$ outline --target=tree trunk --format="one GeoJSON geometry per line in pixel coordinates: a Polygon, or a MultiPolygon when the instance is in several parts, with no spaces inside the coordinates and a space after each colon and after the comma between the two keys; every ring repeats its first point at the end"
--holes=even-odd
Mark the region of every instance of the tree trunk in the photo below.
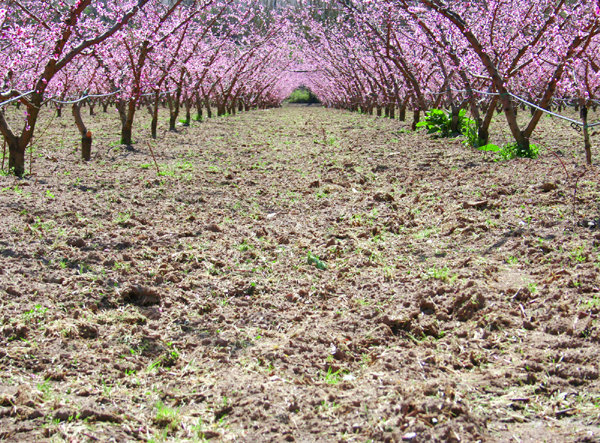
{"type": "Polygon", "coordinates": [[[185,120],[183,124],[184,127],[189,127],[191,122],[191,100],[189,99],[185,99],[185,120]]]}
{"type": "Polygon", "coordinates": [[[399,121],[400,121],[404,122],[406,119],[406,104],[404,101],[401,106],[399,110],[399,121]]]}
{"type": "Polygon", "coordinates": [[[122,111],[122,121],[121,140],[121,144],[125,145],[129,147],[132,145],[132,128],[137,105],[135,100],[131,100],[124,105],[122,111]],[[127,112],[125,114],[125,107],[127,108],[127,112]]]}
{"type": "Polygon", "coordinates": [[[0,110],[0,130],[9,147],[9,171],[12,170],[16,176],[22,176],[25,172],[25,155],[26,149],[32,139],[40,110],[43,103],[43,87],[38,81],[39,92],[31,94],[30,107],[29,105],[24,129],[19,137],[15,136],[10,127],[6,121],[4,114],[0,110]]]}
{"type": "Polygon", "coordinates": [[[62,116],[62,107],[60,106],[56,106],[56,116],[59,118],[63,117],[62,116]]]}
{"type": "Polygon", "coordinates": [[[584,147],[586,155],[586,161],[588,165],[592,165],[591,141],[590,140],[588,124],[588,109],[584,103],[581,107],[580,115],[582,119],[583,125],[584,143],[584,147]]]}
{"type": "Polygon", "coordinates": [[[205,105],[207,112],[207,118],[212,118],[212,111],[210,103],[210,101],[209,97],[205,97],[205,105]]]}
{"type": "Polygon", "coordinates": [[[498,97],[494,96],[491,101],[486,113],[485,117],[480,127],[479,126],[478,136],[482,144],[483,145],[487,145],[489,140],[489,127],[493,118],[494,112],[498,101],[498,97]]]}
{"type": "Polygon", "coordinates": [[[131,125],[126,122],[126,123],[122,125],[121,136],[121,144],[129,146],[131,146],[132,142],[132,129],[131,125]]]}
{"type": "Polygon", "coordinates": [[[170,93],[168,94],[167,95],[167,100],[170,114],[169,123],[169,131],[173,132],[177,132],[176,126],[178,111],[177,107],[172,98],[170,93]]]}
{"type": "Polygon", "coordinates": [[[91,157],[92,139],[92,133],[93,132],[89,131],[84,135],[82,137],[82,159],[85,161],[90,161],[91,157]]]}
{"type": "Polygon", "coordinates": [[[11,143],[9,143],[9,171],[12,171],[16,176],[20,177],[24,175],[25,171],[25,149],[19,149],[18,141],[15,137],[15,140],[11,143]]]}
{"type": "Polygon", "coordinates": [[[82,158],[84,161],[88,161],[91,159],[92,133],[88,131],[85,125],[81,116],[81,109],[80,104],[73,104],[72,110],[76,125],[82,137],[81,141],[82,147],[82,158]]]}
{"type": "Polygon", "coordinates": [[[152,108],[151,132],[151,136],[154,141],[157,137],[158,116],[159,106],[160,101],[159,100],[159,93],[156,93],[155,101],[154,102],[152,108]]]}
{"type": "Polygon", "coordinates": [[[389,118],[394,119],[395,119],[395,104],[391,104],[389,108],[390,108],[389,113],[389,118]]]}
{"type": "Polygon", "coordinates": [[[460,133],[459,122],[459,117],[460,107],[453,105],[451,107],[452,118],[451,125],[451,132],[455,134],[456,134],[460,133]]]}
{"type": "Polygon", "coordinates": [[[198,91],[197,90],[195,94],[196,108],[196,116],[195,120],[200,122],[202,119],[203,112],[202,107],[202,101],[200,97],[200,95],[198,91]]]}
{"type": "Polygon", "coordinates": [[[418,122],[419,124],[420,118],[420,111],[419,109],[415,109],[413,113],[413,122],[411,127],[412,131],[416,131],[417,127],[418,122]]]}

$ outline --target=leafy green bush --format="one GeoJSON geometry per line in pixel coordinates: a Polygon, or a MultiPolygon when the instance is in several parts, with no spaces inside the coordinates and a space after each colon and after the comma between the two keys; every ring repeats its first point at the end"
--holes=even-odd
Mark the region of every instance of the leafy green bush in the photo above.
{"type": "Polygon", "coordinates": [[[517,158],[527,158],[534,159],[539,156],[539,148],[534,144],[529,144],[529,148],[525,148],[515,143],[511,143],[501,148],[498,146],[493,144],[489,144],[482,146],[478,147],[479,150],[493,152],[497,153],[501,160],[511,160],[517,158]]]}
{"type": "Polygon", "coordinates": [[[433,109],[426,113],[426,117],[424,121],[418,123],[417,127],[427,127],[427,134],[435,134],[436,137],[443,138],[447,138],[460,135],[460,134],[465,132],[466,128],[475,122],[467,117],[466,116],[466,109],[461,109],[458,116],[459,120],[458,125],[460,132],[452,132],[452,114],[439,109],[433,109]]]}
{"type": "Polygon", "coordinates": [[[310,104],[319,103],[318,99],[309,89],[303,88],[299,88],[294,90],[288,99],[289,103],[306,104],[310,104]]]}
{"type": "Polygon", "coordinates": [[[528,148],[521,146],[516,143],[512,143],[505,146],[500,150],[498,152],[499,156],[504,160],[511,160],[515,158],[527,158],[534,159],[539,156],[539,148],[533,144],[529,144],[528,148]]]}
{"type": "Polygon", "coordinates": [[[464,136],[465,134],[466,140],[462,143],[471,147],[478,148],[484,146],[484,141],[479,136],[479,129],[475,120],[468,119],[464,126],[463,131],[464,136]]]}

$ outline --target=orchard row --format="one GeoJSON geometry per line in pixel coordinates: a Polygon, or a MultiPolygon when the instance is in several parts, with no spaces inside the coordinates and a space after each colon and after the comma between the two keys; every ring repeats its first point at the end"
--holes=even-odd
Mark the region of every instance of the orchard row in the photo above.
{"type": "MultiPolygon", "coordinates": [[[[600,7],[597,1],[570,2],[565,0],[505,1],[376,0],[368,1],[331,0],[316,7],[297,5],[270,10],[251,0],[170,0],[141,0],[133,1],[101,0],[58,1],[21,0],[1,2],[0,107],[19,106],[24,116],[17,124],[0,111],[0,132],[9,148],[9,166],[18,176],[24,173],[24,154],[34,135],[40,108],[51,101],[57,107],[71,106],[82,140],[84,158],[88,156],[92,137],[79,110],[84,103],[115,107],[120,119],[122,144],[131,144],[133,122],[140,107],[147,107],[152,118],[151,135],[156,138],[159,105],[169,105],[171,130],[183,112],[188,123],[193,111],[198,119],[215,107],[219,115],[257,108],[277,106],[298,86],[307,85],[326,106],[394,116],[397,109],[402,119],[410,108],[415,128],[426,109],[447,108],[457,117],[462,109],[469,109],[477,126],[479,144],[487,144],[493,111],[502,110],[516,144],[525,150],[544,110],[574,102],[581,108],[584,131],[587,135],[586,109],[598,98],[600,63],[599,57],[600,7]],[[515,116],[519,97],[534,105],[529,123],[521,128],[515,116]]],[[[586,149],[591,163],[591,147],[587,136],[586,149]]]]}
{"type": "Polygon", "coordinates": [[[590,105],[596,107],[600,86],[600,5],[598,1],[535,0],[525,2],[517,0],[490,1],[436,0],[383,0],[350,2],[339,0],[339,6],[344,14],[329,22],[304,20],[313,24],[305,53],[318,72],[310,76],[310,85],[326,105],[372,113],[374,109],[392,116],[397,108],[403,120],[407,108],[413,111],[413,130],[427,109],[444,108],[451,110],[455,123],[461,109],[468,109],[476,122],[478,131],[477,145],[488,144],[490,123],[495,110],[503,112],[515,143],[524,153],[530,149],[530,139],[545,110],[556,109],[560,112],[565,104],[575,104],[581,111],[581,120],[577,122],[584,131],[587,160],[591,164],[591,146],[588,133],[587,110],[590,105]],[[517,120],[517,106],[526,103],[533,111],[528,123],[521,128],[517,120]]]}

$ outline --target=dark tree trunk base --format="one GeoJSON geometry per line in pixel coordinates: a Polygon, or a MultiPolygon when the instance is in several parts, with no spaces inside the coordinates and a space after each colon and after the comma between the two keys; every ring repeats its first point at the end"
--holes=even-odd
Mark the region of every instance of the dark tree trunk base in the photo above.
{"type": "Polygon", "coordinates": [[[21,150],[16,146],[10,146],[9,149],[9,171],[12,171],[16,176],[20,177],[24,175],[25,171],[25,150],[21,150]]]}
{"type": "Polygon", "coordinates": [[[85,161],[89,161],[91,158],[92,138],[93,137],[85,135],[87,136],[82,137],[82,159],[85,161]]]}
{"type": "Polygon", "coordinates": [[[132,144],[132,129],[130,128],[124,127],[122,128],[121,139],[121,144],[129,146],[132,144]]]}

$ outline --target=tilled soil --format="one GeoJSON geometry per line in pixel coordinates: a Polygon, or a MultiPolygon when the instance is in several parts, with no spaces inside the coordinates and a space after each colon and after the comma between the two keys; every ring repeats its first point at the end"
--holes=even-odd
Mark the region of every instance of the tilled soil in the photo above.
{"type": "MultiPolygon", "coordinates": [[[[539,140],[541,158],[498,162],[453,140],[437,140],[407,132],[407,123],[315,107],[286,107],[196,123],[152,142],[156,165],[146,142],[147,125],[136,129],[140,141],[130,149],[116,145],[117,118],[102,113],[86,119],[96,135],[92,162],[78,162],[73,122],[45,115],[32,156],[34,174],[22,179],[0,177],[0,194],[0,439],[7,441],[111,441],[368,442],[594,442],[599,441],[600,243],[600,188],[597,166],[584,169],[580,135],[556,120],[543,119],[539,140]]],[[[494,130],[505,138],[502,122],[494,130]]]]}

